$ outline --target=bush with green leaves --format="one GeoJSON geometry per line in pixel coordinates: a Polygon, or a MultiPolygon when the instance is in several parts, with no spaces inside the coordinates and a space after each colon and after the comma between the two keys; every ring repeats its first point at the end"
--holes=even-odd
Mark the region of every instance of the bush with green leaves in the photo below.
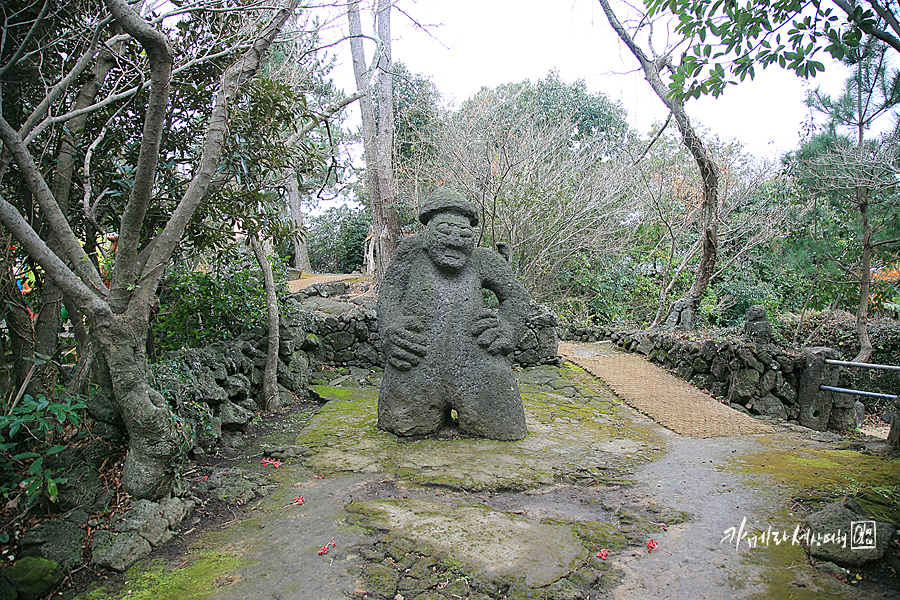
{"type": "Polygon", "coordinates": [[[552,302],[562,318],[568,322],[584,324],[619,323],[645,324],[653,320],[657,306],[659,291],[659,282],[640,264],[628,256],[597,256],[590,258],[584,252],[573,257],[559,272],[557,285],[560,298],[552,302]]]}
{"type": "Polygon", "coordinates": [[[79,427],[86,406],[81,398],[71,396],[61,388],[51,399],[40,393],[33,397],[27,393],[0,417],[0,469],[3,473],[3,482],[0,486],[0,493],[15,506],[20,505],[20,493],[25,499],[24,508],[55,503],[58,496],[58,485],[67,482],[65,478],[56,476],[45,464],[47,458],[64,450],[66,446],[57,442],[64,441],[67,429],[79,427]]]}
{"type": "MultiPolygon", "coordinates": [[[[238,249],[229,249],[216,256],[214,262],[201,268],[194,265],[184,265],[177,269],[160,295],[160,310],[153,324],[156,342],[161,350],[178,350],[184,348],[199,348],[216,341],[232,339],[241,332],[256,326],[265,326],[267,312],[262,273],[252,253],[238,249]]],[[[286,289],[285,267],[282,260],[269,256],[273,263],[276,285],[280,293],[286,289]]]]}
{"type": "Polygon", "coordinates": [[[364,266],[365,262],[365,242],[369,229],[369,215],[365,210],[343,206],[328,209],[328,210],[309,219],[307,240],[310,262],[314,271],[322,273],[349,273],[364,266]]]}
{"type": "Polygon", "coordinates": [[[751,305],[764,305],[771,315],[779,305],[779,298],[771,282],[766,280],[752,265],[743,264],[730,270],[727,275],[716,281],[709,287],[700,305],[701,313],[707,322],[712,325],[722,327],[742,324],[751,305]]]}

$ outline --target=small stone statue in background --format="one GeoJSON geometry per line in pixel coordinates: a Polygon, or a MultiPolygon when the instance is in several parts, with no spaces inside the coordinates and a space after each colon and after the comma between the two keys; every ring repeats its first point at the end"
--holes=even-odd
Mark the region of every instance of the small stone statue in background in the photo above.
{"type": "Polygon", "coordinates": [[[436,432],[451,421],[451,409],[456,411],[461,433],[498,440],[520,440],[527,435],[522,401],[508,356],[523,334],[530,298],[502,256],[489,248],[475,248],[475,227],[479,223],[476,207],[452,190],[440,189],[433,193],[420,211],[419,220],[427,227],[424,233],[402,240],[388,268],[379,293],[378,320],[384,346],[386,365],[378,403],[378,427],[400,436],[422,435],[436,432]],[[493,291],[499,302],[498,311],[484,307],[483,288],[493,291]]]}
{"type": "Polygon", "coordinates": [[[686,298],[681,298],[674,303],[672,310],[665,322],[664,327],[671,329],[675,328],[680,329],[691,329],[694,325],[694,313],[691,301],[686,298]]]}
{"type": "Polygon", "coordinates": [[[767,315],[765,307],[760,305],[753,305],[748,309],[747,316],[747,320],[744,325],[743,333],[752,341],[758,344],[768,344],[772,342],[772,329],[770,324],[767,320],[767,315]]]}

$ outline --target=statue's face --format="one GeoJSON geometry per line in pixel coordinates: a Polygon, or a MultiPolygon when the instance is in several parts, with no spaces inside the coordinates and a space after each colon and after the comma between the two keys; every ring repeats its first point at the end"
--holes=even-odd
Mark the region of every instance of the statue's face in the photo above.
{"type": "Polygon", "coordinates": [[[474,232],[467,218],[453,213],[442,213],[434,216],[428,223],[426,230],[426,247],[429,255],[434,264],[440,269],[450,271],[458,271],[466,264],[474,248],[474,232]]]}

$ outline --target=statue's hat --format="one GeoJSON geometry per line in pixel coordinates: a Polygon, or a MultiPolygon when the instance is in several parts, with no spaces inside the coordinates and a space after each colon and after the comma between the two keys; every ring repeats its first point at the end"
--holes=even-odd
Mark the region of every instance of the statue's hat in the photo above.
{"type": "Polygon", "coordinates": [[[479,220],[476,206],[467,200],[460,194],[448,188],[440,188],[432,193],[428,198],[426,202],[421,208],[419,215],[420,222],[427,225],[430,219],[437,214],[445,212],[450,212],[458,214],[468,219],[473,227],[478,225],[479,220]]]}

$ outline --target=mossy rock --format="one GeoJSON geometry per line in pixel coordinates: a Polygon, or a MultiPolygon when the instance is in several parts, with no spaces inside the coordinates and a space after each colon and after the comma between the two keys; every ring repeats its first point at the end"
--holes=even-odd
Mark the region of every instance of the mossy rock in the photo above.
{"type": "Polygon", "coordinates": [[[569,526],[536,522],[497,511],[479,504],[448,506],[444,504],[419,500],[379,500],[352,505],[350,510],[362,516],[361,524],[380,530],[388,529],[397,537],[415,541],[415,547],[426,546],[469,566],[478,578],[496,582],[513,581],[529,588],[546,586],[565,577],[579,568],[588,557],[587,548],[569,526]]]}
{"type": "Polygon", "coordinates": [[[17,591],[19,600],[37,600],[46,596],[62,584],[64,576],[61,568],[57,563],[47,559],[36,557],[26,557],[4,570],[2,575],[17,591]]]}

